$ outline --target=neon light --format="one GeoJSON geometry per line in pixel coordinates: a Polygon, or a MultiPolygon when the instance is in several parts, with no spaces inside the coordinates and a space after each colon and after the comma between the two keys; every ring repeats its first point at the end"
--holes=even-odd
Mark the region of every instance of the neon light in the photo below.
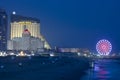
{"type": "Polygon", "coordinates": [[[112,49],[112,45],[111,44],[108,40],[104,39],[101,40],[97,42],[99,43],[96,44],[96,48],[97,52],[101,55],[109,55],[109,53],[110,53],[112,49]]]}

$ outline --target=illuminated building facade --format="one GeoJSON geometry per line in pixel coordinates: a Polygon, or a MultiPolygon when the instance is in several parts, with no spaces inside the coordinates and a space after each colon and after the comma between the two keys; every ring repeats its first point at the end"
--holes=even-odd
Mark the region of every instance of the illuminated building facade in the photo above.
{"type": "Polygon", "coordinates": [[[43,49],[44,47],[44,42],[39,38],[38,38],[31,36],[31,34],[29,30],[27,29],[25,29],[22,34],[22,37],[15,37],[11,40],[8,41],[8,50],[27,50],[34,51],[32,50],[36,51],[38,49],[43,49]]]}
{"type": "Polygon", "coordinates": [[[81,51],[81,49],[79,48],[58,48],[58,51],[61,52],[67,52],[76,53],[81,51]]]}
{"type": "Polygon", "coordinates": [[[11,15],[11,39],[13,39],[15,37],[22,37],[22,33],[25,28],[26,28],[31,32],[31,36],[38,37],[40,36],[40,21],[34,18],[29,17],[25,17],[17,15],[11,15]]]}
{"type": "Polygon", "coordinates": [[[57,51],[59,52],[63,52],[67,53],[65,52],[70,53],[79,53],[77,52],[89,54],[91,52],[87,49],[81,48],[58,48],[57,51]]]}
{"type": "Polygon", "coordinates": [[[8,21],[7,14],[4,9],[0,9],[0,50],[3,51],[7,50],[7,25],[8,21]]]}
{"type": "Polygon", "coordinates": [[[31,33],[31,36],[38,38],[39,38],[43,41],[45,42],[44,47],[45,48],[50,49],[50,47],[46,40],[45,39],[40,33],[40,20],[36,19],[37,18],[26,17],[14,14],[12,14],[11,17],[11,29],[10,33],[11,31],[10,35],[10,39],[12,39],[16,37],[22,37],[22,34],[23,30],[27,28],[31,33]]]}

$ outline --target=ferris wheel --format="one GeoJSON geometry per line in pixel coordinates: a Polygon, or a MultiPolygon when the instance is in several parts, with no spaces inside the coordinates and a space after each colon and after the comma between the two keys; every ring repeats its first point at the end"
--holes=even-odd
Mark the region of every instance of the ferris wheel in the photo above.
{"type": "Polygon", "coordinates": [[[104,39],[101,40],[100,39],[96,45],[96,48],[97,52],[101,55],[109,55],[109,54],[112,50],[112,45],[108,40],[104,39]]]}

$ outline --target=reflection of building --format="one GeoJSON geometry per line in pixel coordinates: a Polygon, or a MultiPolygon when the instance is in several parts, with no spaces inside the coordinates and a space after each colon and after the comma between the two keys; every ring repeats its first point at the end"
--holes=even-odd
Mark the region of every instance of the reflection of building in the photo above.
{"type": "Polygon", "coordinates": [[[29,29],[25,29],[22,34],[22,37],[15,37],[9,41],[8,42],[8,50],[32,50],[43,49],[44,47],[44,42],[40,40],[42,39],[31,36],[31,33],[27,30],[29,29]]]}
{"type": "Polygon", "coordinates": [[[12,14],[11,17],[11,32],[10,39],[12,39],[16,37],[22,37],[22,34],[23,30],[27,28],[31,33],[31,36],[38,38],[42,39],[41,40],[45,42],[44,46],[45,48],[50,49],[50,46],[49,45],[45,39],[45,37],[44,39],[40,33],[40,21],[38,19],[29,17],[19,16],[21,15],[12,14]]]}
{"type": "Polygon", "coordinates": [[[8,18],[7,20],[7,15],[5,11],[6,10],[0,9],[0,50],[6,50],[7,48],[7,22],[8,18]]]}

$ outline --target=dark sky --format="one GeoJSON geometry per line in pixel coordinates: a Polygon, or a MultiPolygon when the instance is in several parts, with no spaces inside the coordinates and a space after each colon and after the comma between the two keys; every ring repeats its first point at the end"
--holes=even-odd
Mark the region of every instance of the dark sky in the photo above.
{"type": "Polygon", "coordinates": [[[0,0],[0,6],[1,8],[5,8],[9,15],[12,11],[16,11],[16,13],[21,15],[35,17],[41,20],[41,32],[45,37],[52,47],[56,46],[61,47],[74,47],[87,48],[91,50],[95,50],[95,47],[98,40],[103,39],[107,39],[112,43],[113,47],[113,52],[117,52],[120,51],[120,0],[0,0]]]}

